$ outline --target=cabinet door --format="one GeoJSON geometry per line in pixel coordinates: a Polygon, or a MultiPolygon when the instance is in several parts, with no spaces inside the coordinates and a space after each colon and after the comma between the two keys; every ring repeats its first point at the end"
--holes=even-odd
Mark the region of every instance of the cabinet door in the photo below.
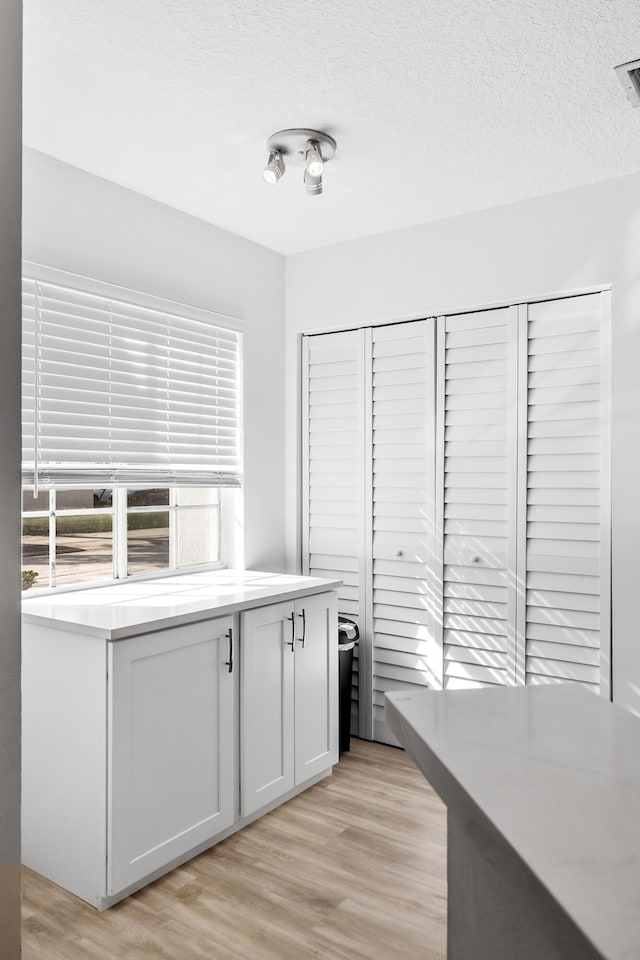
{"type": "Polygon", "coordinates": [[[233,824],[235,799],[234,748],[236,707],[234,676],[230,669],[233,617],[226,617],[111,643],[109,652],[110,718],[109,769],[108,892],[113,895],[233,824]]]}
{"type": "Polygon", "coordinates": [[[241,815],[249,815],[285,793],[294,786],[293,746],[293,687],[295,651],[294,631],[296,627],[293,603],[280,603],[248,611],[242,614],[241,675],[241,727],[240,740],[241,762],[241,815]]]}
{"type": "Polygon", "coordinates": [[[338,759],[338,649],[337,626],[337,592],[331,592],[307,597],[296,602],[295,607],[296,620],[295,685],[295,783],[299,784],[332,766],[338,759]]]}

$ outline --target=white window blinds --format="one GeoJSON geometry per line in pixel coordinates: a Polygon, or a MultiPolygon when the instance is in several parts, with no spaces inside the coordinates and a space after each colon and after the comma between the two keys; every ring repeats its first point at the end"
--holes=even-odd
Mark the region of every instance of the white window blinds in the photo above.
{"type": "Polygon", "coordinates": [[[23,279],[23,484],[72,485],[151,483],[161,485],[240,486],[240,450],[240,331],[217,323],[219,316],[198,310],[181,306],[65,273],[39,268],[26,270],[23,279]]]}

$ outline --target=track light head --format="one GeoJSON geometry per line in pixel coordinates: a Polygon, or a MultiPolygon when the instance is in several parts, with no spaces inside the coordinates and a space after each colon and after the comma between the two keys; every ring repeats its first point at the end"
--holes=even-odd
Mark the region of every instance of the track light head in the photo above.
{"type": "Polygon", "coordinates": [[[266,182],[271,185],[275,185],[283,175],[285,171],[285,165],[283,157],[279,150],[274,150],[269,153],[268,163],[263,172],[263,176],[266,182]]]}
{"type": "Polygon", "coordinates": [[[318,142],[309,139],[305,153],[305,171],[312,177],[318,177],[322,176],[324,165],[323,159],[318,142]]]}
{"type": "Polygon", "coordinates": [[[266,182],[270,184],[276,184],[285,172],[285,158],[287,165],[297,165],[304,167],[304,181],[307,194],[313,196],[320,195],[323,191],[322,179],[325,165],[334,157],[337,147],[336,141],[328,133],[310,128],[289,128],[277,132],[268,139],[267,144],[269,159],[263,175],[266,182]]]}
{"type": "Polygon", "coordinates": [[[304,182],[306,186],[306,190],[308,195],[316,196],[322,194],[323,189],[322,174],[315,176],[309,173],[308,169],[305,167],[304,176],[304,182]]]}

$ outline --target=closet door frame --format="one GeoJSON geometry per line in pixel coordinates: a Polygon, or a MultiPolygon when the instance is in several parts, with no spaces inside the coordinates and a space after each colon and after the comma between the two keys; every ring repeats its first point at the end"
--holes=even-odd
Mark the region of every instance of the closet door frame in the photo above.
{"type": "Polygon", "coordinates": [[[601,488],[602,492],[601,511],[601,551],[606,563],[601,572],[601,611],[605,610],[607,615],[601,627],[601,694],[613,702],[612,595],[612,512],[611,489],[612,453],[611,448],[612,422],[612,328],[611,289],[601,290],[601,488]]]}
{"type": "Polygon", "coordinates": [[[362,353],[364,386],[362,418],[364,465],[362,477],[363,493],[362,501],[363,507],[362,523],[363,537],[363,551],[361,563],[363,574],[362,582],[364,602],[363,607],[363,619],[364,629],[359,646],[359,656],[363,658],[363,670],[359,677],[359,721],[360,735],[362,739],[372,740],[374,732],[373,676],[374,668],[373,617],[373,432],[373,344],[371,327],[363,328],[362,353]],[[360,683],[361,675],[364,683],[360,683]]]}

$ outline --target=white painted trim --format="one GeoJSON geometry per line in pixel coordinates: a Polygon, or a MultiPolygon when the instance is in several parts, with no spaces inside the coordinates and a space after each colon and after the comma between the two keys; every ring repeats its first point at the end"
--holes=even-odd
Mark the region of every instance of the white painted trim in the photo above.
{"type": "MultiPolygon", "coordinates": [[[[294,385],[295,391],[295,402],[293,415],[297,450],[302,451],[303,437],[308,430],[308,418],[303,418],[301,414],[303,394],[308,399],[308,387],[303,387],[302,376],[303,364],[306,371],[308,366],[308,359],[303,361],[303,351],[308,351],[308,344],[303,334],[296,334],[296,359],[294,385]]],[[[296,508],[293,520],[295,537],[294,552],[294,569],[296,573],[302,574],[306,554],[302,546],[302,537],[298,532],[305,529],[305,524],[303,516],[303,506],[308,488],[305,484],[301,459],[296,456],[295,461],[296,474],[295,479],[295,502],[296,508]]]]}
{"type": "Polygon", "coordinates": [[[462,307],[449,306],[445,309],[429,309],[422,312],[390,317],[380,317],[371,319],[355,325],[343,324],[308,330],[304,332],[303,336],[312,336],[338,332],[343,332],[382,325],[411,322],[417,320],[428,319],[434,316],[449,316],[480,312],[505,308],[525,303],[530,304],[547,301],[563,299],[590,294],[610,291],[612,287],[611,283],[602,283],[583,287],[566,290],[534,294],[528,294],[499,301],[473,305],[466,305],[462,307]]]}
{"type": "Polygon", "coordinates": [[[302,342],[301,381],[301,395],[300,402],[302,411],[301,422],[301,436],[299,442],[300,458],[297,458],[298,468],[297,485],[301,495],[297,498],[301,508],[301,535],[300,539],[302,552],[300,560],[301,566],[301,572],[304,576],[309,574],[309,524],[310,520],[309,453],[309,345],[308,338],[302,337],[302,342]]]}
{"type": "Polygon", "coordinates": [[[360,596],[363,600],[361,619],[364,630],[364,642],[361,634],[358,651],[359,661],[359,736],[366,739],[372,739],[374,735],[373,713],[374,631],[373,604],[373,368],[372,333],[370,327],[361,331],[361,365],[363,388],[360,393],[362,406],[363,458],[361,475],[364,494],[362,504],[362,555],[360,559],[360,573],[361,577],[360,596]]]}
{"type": "Polygon", "coordinates": [[[517,683],[518,665],[518,648],[517,615],[518,610],[517,567],[518,542],[517,538],[518,524],[518,499],[519,421],[518,412],[520,373],[519,367],[518,306],[511,306],[509,310],[508,327],[509,332],[507,368],[508,393],[507,400],[507,489],[509,497],[507,519],[507,611],[506,626],[507,648],[507,673],[508,683],[513,684],[517,683]]]}
{"type": "Polygon", "coordinates": [[[112,493],[112,508],[113,512],[112,529],[113,540],[112,544],[114,580],[123,581],[127,580],[128,552],[127,498],[127,488],[115,487],[112,493]]]}
{"type": "Polygon", "coordinates": [[[519,685],[526,683],[526,629],[527,523],[527,467],[528,445],[528,304],[521,304],[516,308],[517,346],[517,448],[516,481],[517,487],[514,538],[517,544],[514,568],[515,574],[515,683],[519,685]]]}
{"type": "Polygon", "coordinates": [[[436,614],[434,621],[434,636],[436,647],[439,651],[438,662],[440,689],[444,687],[444,641],[443,618],[444,596],[444,458],[445,417],[446,349],[446,316],[439,316],[436,321],[435,385],[436,395],[436,416],[434,466],[435,476],[434,499],[433,575],[434,602],[436,614]]]}
{"type": "Polygon", "coordinates": [[[611,290],[605,290],[601,296],[601,495],[600,536],[601,551],[600,610],[600,644],[601,666],[600,693],[613,701],[612,594],[612,505],[611,499],[612,479],[611,421],[612,391],[612,333],[611,290]]]}

